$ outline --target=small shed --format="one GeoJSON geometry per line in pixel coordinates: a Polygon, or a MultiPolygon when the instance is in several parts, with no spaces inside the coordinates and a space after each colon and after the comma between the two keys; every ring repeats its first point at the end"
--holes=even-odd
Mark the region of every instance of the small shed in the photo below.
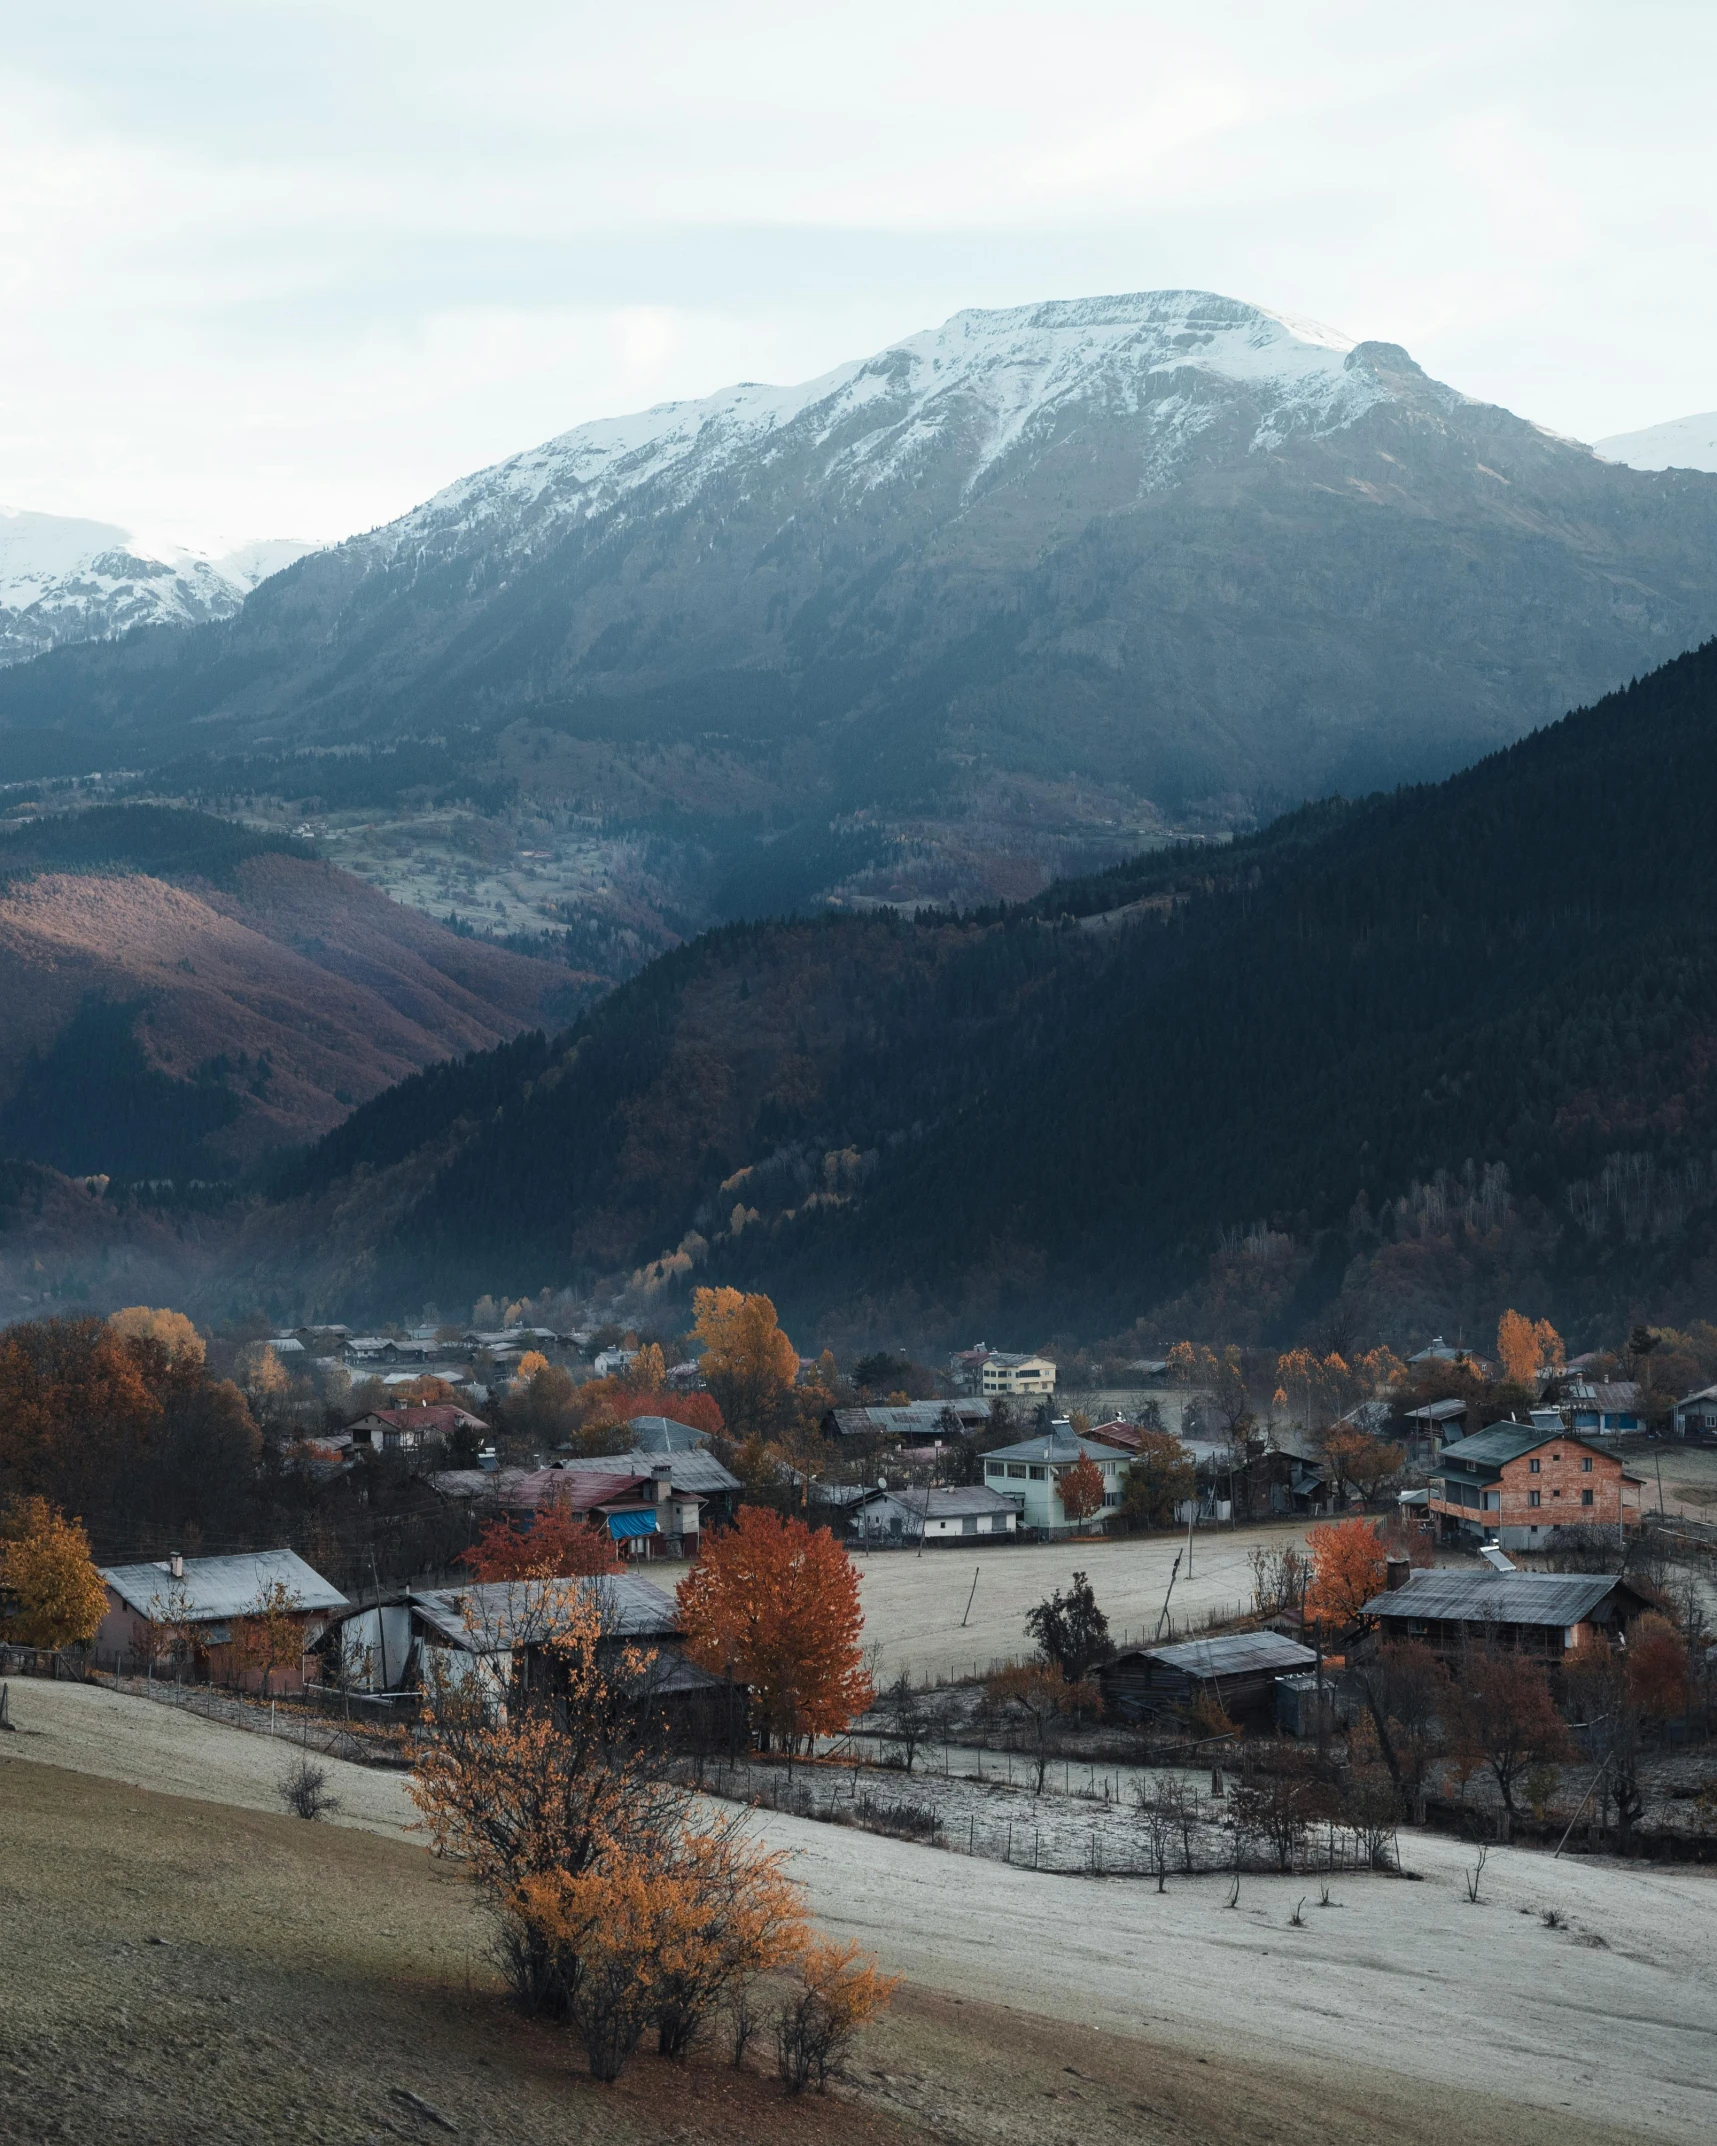
{"type": "Polygon", "coordinates": [[[1265,1727],[1275,1724],[1277,1679],[1315,1668],[1316,1651],[1273,1631],[1260,1630],[1122,1651],[1114,1656],[1097,1671],[1108,1718],[1140,1723],[1162,1713],[1185,1714],[1203,1697],[1215,1702],[1239,1725],[1265,1727]]]}

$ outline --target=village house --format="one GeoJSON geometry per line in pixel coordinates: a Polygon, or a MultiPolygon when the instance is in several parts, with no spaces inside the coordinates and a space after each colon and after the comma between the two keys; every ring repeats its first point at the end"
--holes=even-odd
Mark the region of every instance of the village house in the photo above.
{"type": "Polygon", "coordinates": [[[1602,1437],[1636,1434],[1644,1429],[1639,1383],[1634,1381],[1594,1381],[1579,1378],[1561,1385],[1561,1414],[1576,1437],[1602,1437]]]}
{"type": "Polygon", "coordinates": [[[863,1544],[908,1544],[950,1542],[1017,1534],[1022,1503],[983,1486],[888,1489],[882,1486],[862,1494],[847,1516],[849,1538],[863,1544]]]}
{"type": "Polygon", "coordinates": [[[1264,1630],[1120,1651],[1098,1667],[1097,1678],[1102,1691],[1105,1718],[1138,1723],[1163,1714],[1186,1720],[1200,1700],[1238,1726],[1267,1729],[1276,1725],[1278,1680],[1315,1668],[1315,1651],[1274,1631],[1264,1630]]]}
{"type": "Polygon", "coordinates": [[[551,1469],[530,1472],[532,1478],[548,1483],[558,1473],[568,1476],[590,1471],[623,1472],[654,1482],[658,1466],[667,1465],[673,1497],[700,1500],[700,1526],[725,1525],[735,1519],[743,1490],[739,1479],[712,1454],[702,1448],[664,1453],[635,1449],[623,1454],[593,1457],[569,1456],[554,1463],[551,1469]]]}
{"type": "Polygon", "coordinates": [[[1406,1410],[1403,1415],[1404,1441],[1410,1459],[1420,1466],[1434,1460],[1438,1451],[1466,1435],[1471,1404],[1465,1399],[1449,1397],[1406,1410]]]}
{"type": "Polygon", "coordinates": [[[1411,1572],[1404,1561],[1391,1561],[1389,1587],[1364,1605],[1363,1615],[1375,1621],[1382,1637],[1420,1641],[1445,1656],[1456,1656],[1470,1646],[1504,1646],[1555,1660],[1600,1638],[1614,1641],[1650,1604],[1619,1576],[1488,1569],[1477,1572],[1442,1568],[1411,1572]]]}
{"type": "Polygon", "coordinates": [[[1081,1440],[1062,1423],[1047,1435],[1039,1435],[999,1449],[984,1456],[985,1487],[1020,1502],[1021,1529],[1049,1535],[1071,1532],[1076,1526],[1063,1509],[1059,1493],[1060,1477],[1087,1457],[1099,1470],[1103,1484],[1103,1506],[1077,1525],[1082,1532],[1101,1529],[1121,1502],[1122,1486],[1132,1459],[1114,1448],[1081,1440]]]}
{"type": "Polygon", "coordinates": [[[1675,1404],[1673,1418],[1675,1434],[1680,1437],[1717,1435],[1717,1384],[1689,1394],[1675,1404]]]}
{"type": "Polygon", "coordinates": [[[997,1352],[989,1354],[981,1367],[979,1392],[986,1397],[1049,1396],[1056,1391],[1056,1366],[1053,1361],[1038,1355],[1018,1355],[997,1352]]]}
{"type": "Polygon", "coordinates": [[[594,1578],[497,1582],[446,1589],[407,1591],[393,1601],[354,1613],[342,1623],[330,1643],[344,1656],[343,1680],[374,1692],[473,1688],[500,1714],[518,1686],[553,1694],[560,1675],[553,1645],[573,1606],[596,1592],[602,1611],[602,1646],[639,1649],[645,1658],[639,1681],[639,1700],[660,1711],[671,1743],[680,1748],[707,1748],[744,1739],[746,1718],[745,1688],[686,1661],[675,1598],[649,1581],[629,1575],[594,1578]]]}
{"type": "Polygon", "coordinates": [[[1444,1448],[1427,1485],[1427,1505],[1445,1539],[1496,1539],[1504,1549],[1537,1547],[1556,1529],[1585,1526],[1612,1529],[1641,1525],[1641,1478],[1624,1470],[1620,1458],[1562,1430],[1503,1421],[1444,1448]]]}
{"type": "Polygon", "coordinates": [[[218,1683],[256,1686],[263,1678],[246,1647],[246,1623],[265,1612],[296,1627],[300,1643],[292,1660],[272,1664],[269,1689],[283,1693],[304,1688],[304,1656],[317,1646],[337,1614],[348,1607],[345,1597],[292,1550],[266,1550],[209,1558],[172,1557],[156,1562],[99,1568],[107,1593],[107,1609],[95,1637],[94,1652],[98,1666],[139,1674],[169,1667],[177,1674],[218,1683]]]}
{"type": "Polygon", "coordinates": [[[622,1557],[629,1559],[695,1555],[701,1538],[704,1499],[694,1492],[674,1489],[673,1456],[644,1460],[642,1466],[621,1458],[586,1468],[550,1467],[524,1472],[499,1494],[503,1509],[529,1516],[551,1508],[605,1530],[622,1557]]]}
{"type": "Polygon", "coordinates": [[[368,1412],[349,1427],[353,1441],[369,1445],[374,1451],[399,1454],[416,1452],[431,1444],[447,1444],[459,1430],[485,1436],[491,1426],[471,1411],[453,1403],[431,1403],[382,1408],[368,1412]]]}

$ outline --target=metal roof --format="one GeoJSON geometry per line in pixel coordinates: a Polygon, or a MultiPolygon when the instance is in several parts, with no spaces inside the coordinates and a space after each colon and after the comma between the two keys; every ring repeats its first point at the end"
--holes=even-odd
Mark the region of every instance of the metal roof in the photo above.
{"type": "Polygon", "coordinates": [[[843,1436],[923,1434],[951,1429],[945,1419],[951,1416],[958,1420],[959,1411],[955,1402],[931,1400],[904,1404],[843,1407],[830,1412],[837,1430],[843,1436]]]}
{"type": "Polygon", "coordinates": [[[1395,1620],[1517,1624],[1566,1628],[1582,1621],[1616,1589],[1625,1585],[1617,1576],[1524,1571],[1502,1572],[1437,1569],[1415,1573],[1401,1588],[1379,1594],[1364,1605],[1365,1614],[1395,1620]]]}
{"type": "Polygon", "coordinates": [[[1316,1664],[1316,1651],[1273,1631],[1259,1630],[1130,1651],[1200,1680],[1228,1675],[1295,1672],[1316,1664]]]}
{"type": "Polygon", "coordinates": [[[928,1519],[941,1519],[1017,1510],[1017,1500],[981,1486],[952,1486],[948,1487],[885,1489],[868,1493],[868,1499],[890,1499],[905,1509],[928,1519]]]}
{"type": "Polygon", "coordinates": [[[737,1491],[742,1487],[738,1479],[709,1452],[703,1450],[665,1455],[634,1450],[625,1454],[592,1458],[572,1457],[556,1465],[569,1473],[589,1469],[629,1472],[649,1478],[656,1466],[667,1460],[670,1467],[670,1482],[673,1492],[712,1494],[727,1491],[737,1491]]]}
{"type": "Polygon", "coordinates": [[[287,1587],[304,1610],[346,1609],[346,1598],[293,1551],[281,1549],[184,1560],[183,1579],[174,1579],[168,1560],[101,1569],[102,1578],[131,1608],[154,1620],[167,1613],[189,1622],[231,1619],[255,1608],[264,1592],[277,1584],[287,1587]]]}
{"type": "Polygon", "coordinates": [[[1113,1462],[1126,1456],[1118,1454],[1116,1448],[1072,1437],[1064,1438],[1042,1435],[987,1452],[983,1456],[986,1463],[997,1461],[1072,1464],[1082,1457],[1089,1457],[1098,1462],[1113,1462]]]}
{"type": "Polygon", "coordinates": [[[646,1581],[622,1575],[577,1579],[494,1582],[463,1588],[410,1593],[410,1607],[447,1642],[476,1654],[508,1652],[515,1646],[548,1639],[561,1626],[572,1601],[589,1589],[600,1590],[607,1632],[622,1638],[670,1637],[679,1631],[677,1607],[670,1595],[646,1581]]]}
{"type": "Polygon", "coordinates": [[[1470,1404],[1466,1401],[1455,1397],[1449,1397],[1404,1411],[1407,1419],[1431,1422],[1441,1422],[1465,1415],[1470,1404]]]}
{"type": "Polygon", "coordinates": [[[1441,1460],[1498,1467],[1567,1433],[1510,1422],[1498,1422],[1444,1447],[1441,1460]]]}
{"type": "Polygon", "coordinates": [[[507,1486],[501,1494],[501,1503],[524,1510],[558,1506],[572,1513],[588,1512],[591,1508],[633,1492],[641,1481],[648,1482],[650,1477],[625,1468],[611,1466],[574,1471],[550,1467],[529,1471],[507,1486]]]}
{"type": "Polygon", "coordinates": [[[630,1419],[628,1425],[633,1433],[637,1450],[657,1455],[694,1451],[702,1448],[707,1444],[708,1433],[662,1415],[645,1415],[630,1419]]]}

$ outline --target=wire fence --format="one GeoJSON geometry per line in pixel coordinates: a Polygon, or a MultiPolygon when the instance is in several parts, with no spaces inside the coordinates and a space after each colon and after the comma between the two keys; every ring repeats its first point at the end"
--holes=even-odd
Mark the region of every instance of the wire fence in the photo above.
{"type": "Polygon", "coordinates": [[[705,1791],[757,1808],[923,1843],[972,1857],[1060,1875],[1162,1880],[1173,1877],[1279,1873],[1322,1875],[1398,1869],[1394,1823],[1356,1823],[1296,1807],[1290,1789],[1253,1789],[1239,1779],[1204,1794],[1180,1775],[1125,1784],[1108,1775],[1093,1789],[1054,1787],[1047,1773],[1042,1793],[1027,1781],[926,1778],[920,1782],[870,1766],[789,1766],[753,1760],[719,1761],[700,1770],[705,1791]]]}

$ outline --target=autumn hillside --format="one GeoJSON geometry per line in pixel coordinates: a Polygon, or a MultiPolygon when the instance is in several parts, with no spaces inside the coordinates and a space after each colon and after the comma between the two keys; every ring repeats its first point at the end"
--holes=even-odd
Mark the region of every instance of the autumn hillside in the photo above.
{"type": "Polygon", "coordinates": [[[257,839],[203,814],[122,808],[36,823],[0,840],[0,1157],[122,1177],[235,1176],[274,1149],[316,1139],[358,1103],[429,1063],[495,1043],[565,1014],[569,972],[451,933],[293,845],[257,839]]]}

